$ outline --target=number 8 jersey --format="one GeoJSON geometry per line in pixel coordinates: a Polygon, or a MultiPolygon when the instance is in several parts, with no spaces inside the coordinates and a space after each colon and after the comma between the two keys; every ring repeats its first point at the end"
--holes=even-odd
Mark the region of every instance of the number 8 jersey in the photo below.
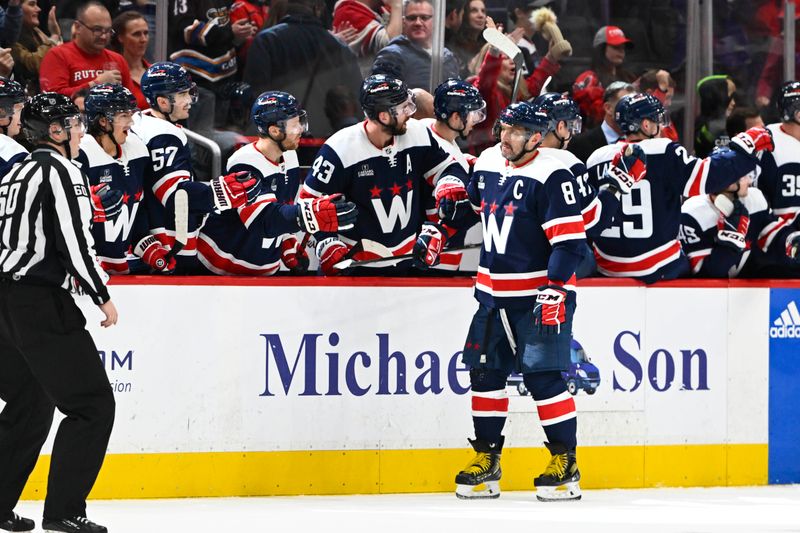
{"type": "MultiPolygon", "coordinates": [[[[714,151],[709,157],[702,159],[689,155],[684,147],[666,138],[644,139],[637,143],[647,155],[647,172],[644,178],[634,186],[630,193],[622,196],[621,207],[612,225],[592,240],[599,273],[612,277],[633,277],[649,282],[671,276],[665,275],[682,259],[680,243],[677,238],[680,222],[682,196],[686,197],[719,192],[755,169],[756,158],[726,148],[714,151]]],[[[590,184],[596,188],[600,178],[622,145],[618,143],[599,148],[587,160],[590,184]]]]}

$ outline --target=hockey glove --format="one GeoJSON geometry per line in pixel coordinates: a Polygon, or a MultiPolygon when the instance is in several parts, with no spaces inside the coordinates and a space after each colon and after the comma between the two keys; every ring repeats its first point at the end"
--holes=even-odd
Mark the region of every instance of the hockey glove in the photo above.
{"type": "Polygon", "coordinates": [[[772,152],[775,147],[771,131],[762,127],[754,127],[736,135],[731,139],[730,144],[731,149],[752,156],[757,156],[759,152],[764,150],[772,152]]]}
{"type": "Polygon", "coordinates": [[[440,261],[440,255],[447,242],[448,234],[445,228],[439,224],[425,221],[423,225],[413,248],[414,266],[422,268],[432,267],[438,265],[440,261]]]}
{"type": "Polygon", "coordinates": [[[309,265],[309,258],[305,248],[295,236],[290,236],[283,239],[281,243],[281,259],[286,268],[295,274],[302,274],[307,272],[309,265]]]}
{"type": "Polygon", "coordinates": [[[716,197],[714,202],[716,207],[720,210],[721,215],[718,219],[716,241],[721,245],[733,248],[738,251],[745,250],[748,245],[746,238],[750,220],[748,210],[741,201],[736,196],[732,201],[725,195],[721,194],[716,197]]]}
{"type": "Polygon", "coordinates": [[[326,232],[330,233],[353,228],[357,217],[358,211],[354,203],[345,201],[343,195],[338,193],[333,195],[310,199],[300,199],[297,204],[298,208],[297,219],[300,229],[312,234],[319,232],[326,232]]]}
{"type": "Polygon", "coordinates": [[[248,204],[256,198],[260,192],[260,180],[246,171],[242,171],[233,173],[213,179],[210,182],[214,204],[218,211],[223,211],[240,207],[248,204]]]}
{"type": "Polygon", "coordinates": [[[176,259],[173,257],[167,257],[169,253],[168,249],[161,244],[154,236],[150,235],[140,240],[134,248],[134,254],[142,259],[142,261],[150,267],[153,272],[170,274],[174,272],[176,265],[176,259]]]}
{"type": "Polygon", "coordinates": [[[110,188],[108,184],[96,185],[90,187],[93,212],[93,223],[100,223],[115,220],[121,211],[123,203],[123,195],[121,191],[110,188]]]}
{"type": "Polygon", "coordinates": [[[316,252],[320,264],[320,268],[325,276],[336,275],[341,272],[333,267],[345,258],[349,250],[346,244],[333,237],[321,240],[317,245],[316,252]]]}
{"type": "Polygon", "coordinates": [[[601,182],[618,191],[622,194],[628,194],[636,183],[643,179],[646,174],[646,155],[641,147],[636,144],[626,144],[621,149],[614,157],[604,173],[601,182]]]}
{"type": "Polygon", "coordinates": [[[565,304],[567,292],[561,283],[549,280],[548,285],[539,287],[534,308],[534,323],[537,327],[539,333],[543,335],[550,335],[560,333],[560,327],[566,320],[566,311],[565,304]]]}
{"type": "Polygon", "coordinates": [[[435,200],[439,218],[443,221],[454,222],[464,217],[471,210],[466,189],[463,182],[459,178],[452,176],[445,176],[438,181],[434,191],[435,200]]]}
{"type": "Polygon", "coordinates": [[[796,265],[800,264],[800,232],[793,232],[787,237],[786,242],[786,255],[792,263],[796,265]]]}

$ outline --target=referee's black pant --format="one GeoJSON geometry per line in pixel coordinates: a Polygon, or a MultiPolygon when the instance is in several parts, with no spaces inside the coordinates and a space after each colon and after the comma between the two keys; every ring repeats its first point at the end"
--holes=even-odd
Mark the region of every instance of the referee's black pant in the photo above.
{"type": "Polygon", "coordinates": [[[6,404],[0,416],[0,515],[15,507],[49,432],[56,406],[66,417],[60,424],[53,446],[44,511],[44,518],[55,519],[85,515],[86,499],[94,484],[103,462],[114,420],[115,402],[113,393],[93,340],[86,329],[84,316],[68,292],[60,288],[28,285],[7,280],[0,281],[0,397],[6,404]]]}

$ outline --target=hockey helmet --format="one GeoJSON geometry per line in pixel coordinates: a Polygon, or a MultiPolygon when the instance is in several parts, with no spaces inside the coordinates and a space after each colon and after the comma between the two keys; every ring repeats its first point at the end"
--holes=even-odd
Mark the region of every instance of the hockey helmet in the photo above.
{"type": "Polygon", "coordinates": [[[82,122],[79,108],[67,96],[57,93],[40,93],[31,98],[24,107],[21,114],[21,122],[23,130],[28,139],[33,142],[50,138],[50,125],[56,122],[69,132],[76,122],[82,122]]]}
{"type": "Polygon", "coordinates": [[[16,104],[25,102],[26,97],[24,89],[21,84],[16,81],[4,77],[0,77],[0,111],[3,111],[7,115],[13,114],[13,109],[16,104]]]}
{"type": "Polygon", "coordinates": [[[438,86],[434,93],[434,111],[437,119],[445,121],[454,113],[458,113],[462,121],[466,126],[468,117],[472,114],[472,124],[481,123],[486,117],[486,104],[477,88],[471,84],[459,79],[451,78],[438,86]]]}
{"type": "Polygon", "coordinates": [[[89,91],[84,102],[85,113],[88,121],[91,123],[101,116],[112,119],[115,114],[121,112],[134,112],[138,110],[136,99],[132,92],[125,87],[119,84],[102,84],[92,87],[89,91]]]}
{"type": "Polygon", "coordinates": [[[788,81],[781,86],[778,98],[778,105],[781,117],[781,121],[793,121],[796,113],[800,110],[800,81],[788,81]]]}
{"type": "Polygon", "coordinates": [[[503,110],[494,126],[494,133],[497,140],[499,140],[500,136],[501,125],[518,126],[523,127],[531,135],[537,132],[544,136],[548,133],[549,129],[550,120],[548,115],[541,111],[537,111],[531,103],[524,101],[512,103],[503,110]]]}
{"type": "Polygon", "coordinates": [[[582,119],[579,108],[572,98],[563,94],[554,92],[550,92],[538,96],[533,100],[532,104],[535,110],[545,113],[549,118],[549,122],[548,129],[554,132],[559,122],[565,122],[571,134],[576,135],[580,133],[582,128],[582,119]]]}
{"type": "Polygon", "coordinates": [[[190,75],[183,67],[175,63],[169,62],[158,62],[150,66],[141,77],[141,88],[144,95],[148,102],[153,108],[158,109],[157,96],[166,96],[171,98],[174,94],[185,91],[189,91],[192,98],[192,103],[196,103],[197,95],[197,88],[190,75]]]}
{"type": "Polygon", "coordinates": [[[376,120],[380,112],[390,112],[398,106],[410,101],[414,102],[414,96],[402,80],[381,74],[375,74],[366,78],[362,84],[360,92],[360,104],[366,115],[369,119],[376,120]]]}
{"type": "Polygon", "coordinates": [[[308,128],[307,117],[306,112],[300,108],[299,103],[295,97],[289,93],[278,91],[269,91],[261,94],[256,100],[251,109],[251,117],[261,135],[268,135],[268,128],[272,125],[277,125],[285,132],[285,122],[294,117],[299,117],[302,128],[302,132],[306,132],[308,128]]]}
{"type": "Polygon", "coordinates": [[[666,112],[660,101],[654,96],[650,94],[636,93],[631,93],[622,97],[617,104],[615,110],[615,119],[622,131],[626,134],[634,133],[640,130],[642,122],[645,118],[664,126],[668,122],[666,112]]]}

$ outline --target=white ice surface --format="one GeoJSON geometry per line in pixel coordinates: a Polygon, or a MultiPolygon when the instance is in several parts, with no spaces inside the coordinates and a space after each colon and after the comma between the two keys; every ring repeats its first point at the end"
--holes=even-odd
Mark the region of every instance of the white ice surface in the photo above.
{"type": "MultiPolygon", "coordinates": [[[[540,503],[531,492],[505,492],[498,500],[462,501],[449,494],[342,496],[318,496],[251,498],[89,501],[89,518],[109,527],[110,533],[192,533],[219,532],[400,533],[480,532],[493,533],[570,533],[574,532],[609,533],[635,532],[639,533],[800,532],[800,485],[760,487],[620,490],[585,491],[581,502],[540,503]]],[[[42,502],[25,501],[18,505],[16,512],[40,521],[42,502]]]]}

